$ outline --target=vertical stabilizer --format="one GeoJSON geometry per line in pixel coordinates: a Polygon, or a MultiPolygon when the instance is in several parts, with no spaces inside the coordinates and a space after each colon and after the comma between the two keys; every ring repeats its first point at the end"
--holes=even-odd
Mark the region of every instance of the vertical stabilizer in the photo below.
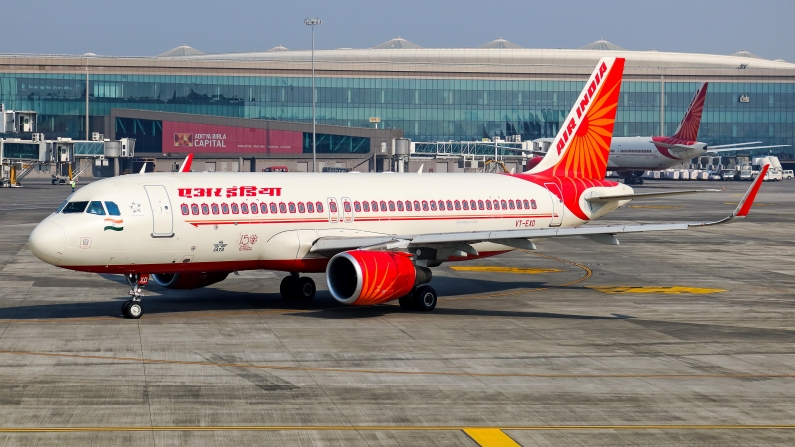
{"type": "Polygon", "coordinates": [[[605,178],[607,164],[618,102],[625,58],[606,57],[600,60],[554,140],[549,150],[539,164],[530,171],[531,174],[601,180],[605,178]]]}
{"type": "Polygon", "coordinates": [[[178,172],[190,172],[193,158],[194,154],[193,153],[189,153],[183,163],[180,167],[178,172]]]}
{"type": "Polygon", "coordinates": [[[682,120],[673,137],[674,138],[687,141],[697,141],[698,134],[708,87],[708,83],[703,83],[697,90],[682,120]]]}

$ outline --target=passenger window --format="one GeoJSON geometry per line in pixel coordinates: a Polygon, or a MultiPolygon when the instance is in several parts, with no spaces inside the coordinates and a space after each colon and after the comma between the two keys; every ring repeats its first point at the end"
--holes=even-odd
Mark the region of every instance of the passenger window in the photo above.
{"type": "Polygon", "coordinates": [[[434,200],[430,201],[430,207],[432,211],[436,211],[437,210],[436,201],[432,201],[434,200]]]}
{"type": "Polygon", "coordinates": [[[389,210],[393,212],[396,210],[395,204],[394,201],[389,201],[388,206],[389,204],[389,210]]]}
{"type": "Polygon", "coordinates": [[[262,203],[261,202],[260,207],[261,214],[267,214],[268,212],[268,206],[266,203],[262,203]]]}
{"type": "Polygon", "coordinates": [[[407,201],[409,200],[405,201],[405,207],[407,211],[412,211],[412,205],[411,201],[407,201]]]}
{"type": "Polygon", "coordinates": [[[397,201],[397,207],[398,211],[402,211],[404,210],[404,206],[402,201],[397,201]]]}
{"type": "Polygon", "coordinates": [[[104,203],[109,215],[114,216],[120,216],[121,214],[118,205],[111,201],[105,201],[104,203]]]}
{"type": "Polygon", "coordinates": [[[453,202],[449,200],[447,200],[447,209],[449,210],[453,210],[453,202]]]}
{"type": "Polygon", "coordinates": [[[479,210],[483,210],[484,208],[484,201],[482,200],[478,200],[477,205],[479,210]]]}
{"type": "Polygon", "coordinates": [[[439,199],[438,204],[439,210],[443,211],[445,210],[445,206],[444,201],[440,200],[439,199]]]}
{"type": "Polygon", "coordinates": [[[350,213],[351,211],[351,207],[350,202],[346,202],[348,201],[344,202],[343,203],[343,208],[346,213],[350,213]]]}
{"type": "Polygon", "coordinates": [[[457,200],[453,203],[455,203],[455,209],[457,210],[461,210],[461,202],[458,200],[457,200]]]}
{"type": "Polygon", "coordinates": [[[209,213],[209,206],[206,204],[202,204],[201,207],[201,211],[203,215],[208,215],[209,213]]]}
{"type": "Polygon", "coordinates": [[[495,210],[499,210],[501,208],[500,203],[497,199],[493,200],[493,206],[495,210]]]}
{"type": "Polygon", "coordinates": [[[86,213],[91,214],[100,215],[104,215],[106,214],[101,202],[99,201],[92,201],[88,206],[86,212],[86,213]]]}
{"type": "Polygon", "coordinates": [[[234,214],[238,214],[239,212],[239,207],[236,203],[232,203],[231,206],[231,212],[234,214]]]}
{"type": "MultiPolygon", "coordinates": [[[[470,200],[470,207],[472,210],[476,210],[477,209],[475,200],[470,200]]],[[[482,208],[482,201],[481,203],[481,210],[482,208]]]]}
{"type": "Polygon", "coordinates": [[[214,203],[211,207],[212,211],[212,214],[216,215],[219,214],[219,207],[218,205],[214,203]]]}
{"type": "Polygon", "coordinates": [[[463,202],[462,200],[462,206],[463,210],[469,210],[469,205],[468,201],[464,200],[463,202]]]}
{"type": "Polygon", "coordinates": [[[191,211],[193,215],[198,215],[199,213],[199,206],[196,204],[192,204],[191,207],[191,211]]]}
{"type": "Polygon", "coordinates": [[[522,209],[522,204],[520,200],[516,200],[516,208],[518,209],[522,209]]]}
{"type": "Polygon", "coordinates": [[[247,203],[243,203],[239,206],[241,207],[241,212],[244,214],[248,214],[249,210],[249,207],[247,203]]]}
{"type": "Polygon", "coordinates": [[[385,201],[381,201],[380,204],[380,208],[382,212],[385,212],[387,209],[386,203],[385,201]]]}
{"type": "Polygon", "coordinates": [[[361,206],[360,202],[356,201],[355,203],[354,201],[354,209],[356,212],[360,212],[361,210],[361,206]]]}
{"type": "Polygon", "coordinates": [[[330,202],[329,206],[331,214],[332,213],[337,213],[337,207],[335,202],[330,202]]]}
{"type": "Polygon", "coordinates": [[[189,208],[187,204],[182,204],[181,207],[181,213],[184,215],[189,215],[189,208]]]}
{"type": "Polygon", "coordinates": [[[524,198],[523,203],[525,209],[529,209],[530,207],[529,201],[526,198],[525,200],[524,198]]]}
{"type": "Polygon", "coordinates": [[[371,204],[372,210],[373,212],[377,212],[378,210],[378,203],[376,201],[372,201],[371,204]]]}
{"type": "Polygon", "coordinates": [[[223,214],[229,214],[229,207],[226,203],[222,203],[221,206],[221,210],[223,214]]]}
{"type": "Polygon", "coordinates": [[[257,204],[251,204],[250,208],[250,212],[253,214],[258,214],[258,208],[259,208],[257,204]]]}
{"type": "MultiPolygon", "coordinates": [[[[503,210],[507,210],[508,209],[507,202],[506,200],[501,200],[500,203],[501,207],[503,210]]],[[[512,206],[511,208],[513,208],[512,206]]]]}
{"type": "Polygon", "coordinates": [[[485,203],[486,209],[488,210],[492,210],[492,202],[490,200],[486,200],[485,203]]]}
{"type": "Polygon", "coordinates": [[[429,209],[428,202],[426,201],[422,201],[422,207],[423,211],[428,211],[429,209]]]}
{"type": "Polygon", "coordinates": [[[280,202],[282,203],[279,203],[279,210],[281,213],[285,213],[287,212],[286,208],[286,204],[284,202],[280,202]]]}
{"type": "Polygon", "coordinates": [[[304,203],[300,202],[297,204],[299,213],[305,213],[306,210],[305,207],[304,203]]]}
{"type": "Polygon", "coordinates": [[[288,205],[290,213],[295,213],[296,211],[296,207],[295,203],[291,202],[288,205]]]}
{"type": "Polygon", "coordinates": [[[508,203],[508,205],[511,210],[515,209],[514,201],[513,200],[509,200],[508,203]]]}
{"type": "Polygon", "coordinates": [[[308,212],[311,213],[315,212],[314,211],[314,204],[311,202],[307,202],[306,204],[308,212]]]}
{"type": "Polygon", "coordinates": [[[323,206],[322,202],[316,202],[316,209],[318,213],[322,213],[323,211],[323,206]]]}
{"type": "Polygon", "coordinates": [[[370,207],[369,202],[363,202],[363,208],[365,212],[369,212],[370,211],[370,207]]]}
{"type": "Polygon", "coordinates": [[[420,202],[415,200],[414,203],[414,207],[415,211],[420,211],[420,202]]]}
{"type": "Polygon", "coordinates": [[[278,212],[277,205],[276,203],[271,203],[270,206],[270,211],[272,214],[276,214],[278,212]]]}

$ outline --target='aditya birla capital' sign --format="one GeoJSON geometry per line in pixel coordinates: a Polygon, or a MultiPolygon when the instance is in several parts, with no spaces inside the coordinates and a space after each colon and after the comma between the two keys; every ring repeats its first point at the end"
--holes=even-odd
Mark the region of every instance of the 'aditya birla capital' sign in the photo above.
{"type": "Polygon", "coordinates": [[[302,132],[201,124],[163,121],[163,152],[226,153],[269,153],[294,154],[303,152],[302,132]]]}

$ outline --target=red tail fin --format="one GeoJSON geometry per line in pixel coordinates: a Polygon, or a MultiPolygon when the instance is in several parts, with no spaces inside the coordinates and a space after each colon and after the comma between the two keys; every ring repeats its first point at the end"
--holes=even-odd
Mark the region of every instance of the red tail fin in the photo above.
{"type": "Polygon", "coordinates": [[[190,172],[191,167],[194,154],[193,153],[189,153],[186,158],[179,170],[179,172],[190,172]]]}
{"type": "Polygon", "coordinates": [[[595,69],[544,158],[530,173],[534,174],[589,179],[603,180],[606,174],[606,170],[618,102],[625,59],[609,57],[600,60],[595,69]]]}
{"type": "Polygon", "coordinates": [[[696,92],[682,120],[673,137],[677,139],[689,141],[697,141],[697,139],[708,87],[708,83],[703,83],[696,92]]]}

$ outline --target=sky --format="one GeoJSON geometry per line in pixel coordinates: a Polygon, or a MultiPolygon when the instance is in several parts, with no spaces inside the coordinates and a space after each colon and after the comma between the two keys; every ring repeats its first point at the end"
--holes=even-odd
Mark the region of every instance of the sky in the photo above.
{"type": "Polygon", "coordinates": [[[3,6],[3,34],[0,53],[79,54],[90,52],[102,55],[133,56],[154,56],[184,43],[207,53],[262,51],[280,44],[291,49],[309,49],[311,45],[310,29],[302,21],[307,17],[319,17],[323,23],[316,28],[316,49],[367,48],[398,36],[424,47],[475,47],[500,37],[527,48],[577,48],[602,38],[628,49],[723,54],[731,54],[743,49],[768,59],[780,58],[795,63],[795,0],[656,0],[548,0],[544,1],[498,0],[389,0],[308,1],[296,0],[173,1],[169,0],[39,0],[35,2],[9,2],[3,6]]]}

